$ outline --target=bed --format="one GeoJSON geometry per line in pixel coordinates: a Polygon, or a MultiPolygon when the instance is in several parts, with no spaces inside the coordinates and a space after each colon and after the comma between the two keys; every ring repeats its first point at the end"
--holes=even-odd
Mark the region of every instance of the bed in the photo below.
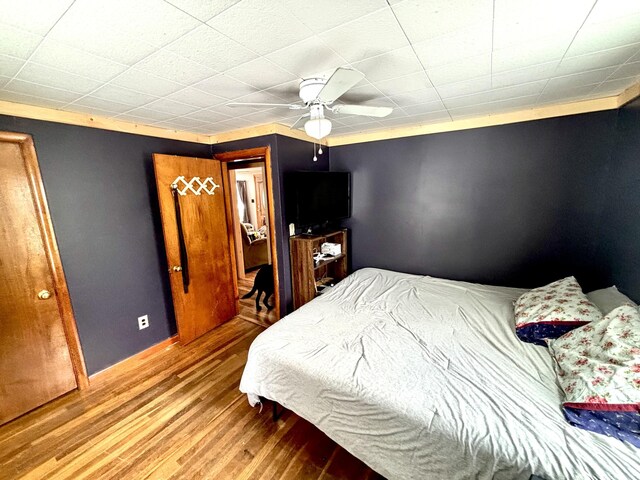
{"type": "Polygon", "coordinates": [[[546,348],[521,342],[514,334],[513,301],[526,290],[475,284],[368,268],[355,272],[332,289],[265,330],[252,343],[240,387],[254,406],[263,398],[275,401],[311,422],[339,444],[388,479],[466,479],[470,478],[527,479],[533,474],[548,479],[614,479],[637,478],[640,474],[640,451],[627,443],[570,426],[560,413],[561,393],[557,386],[551,358],[546,348]]]}

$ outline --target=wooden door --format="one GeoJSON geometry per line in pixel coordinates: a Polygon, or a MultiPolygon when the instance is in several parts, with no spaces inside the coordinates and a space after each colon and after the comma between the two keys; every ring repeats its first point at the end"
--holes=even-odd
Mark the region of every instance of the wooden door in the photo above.
{"type": "Polygon", "coordinates": [[[174,308],[180,342],[186,344],[237,315],[236,280],[233,274],[229,234],[227,229],[225,200],[222,190],[221,162],[216,160],[154,154],[154,164],[174,308]],[[176,211],[175,196],[178,200],[187,264],[182,266],[176,211]],[[172,194],[172,184],[177,186],[177,194],[172,194]],[[185,186],[190,182],[191,188],[185,186]]]}
{"type": "Polygon", "coordinates": [[[28,135],[0,132],[0,237],[0,425],[57,397],[76,388],[77,384],[64,325],[65,309],[71,311],[66,286],[60,283],[61,270],[32,141],[28,135]]]}

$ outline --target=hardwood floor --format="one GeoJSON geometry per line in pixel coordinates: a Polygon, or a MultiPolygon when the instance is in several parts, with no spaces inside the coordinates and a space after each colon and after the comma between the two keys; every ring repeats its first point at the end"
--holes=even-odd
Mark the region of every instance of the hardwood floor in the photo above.
{"type": "MultiPolygon", "coordinates": [[[[275,314],[275,310],[268,311],[261,302],[262,310],[258,313],[255,308],[255,293],[252,298],[246,299],[242,299],[242,296],[249,292],[252,288],[257,271],[257,269],[244,274],[246,278],[238,280],[238,288],[240,300],[240,308],[239,317],[247,321],[266,327],[270,326],[277,321],[275,314]]],[[[272,305],[275,301],[273,295],[268,302],[272,305]]]]}
{"type": "Polygon", "coordinates": [[[89,389],[82,392],[75,391],[5,425],[0,428],[0,479],[197,479],[342,479],[381,478],[307,422],[290,412],[285,412],[277,423],[272,422],[270,403],[260,413],[258,408],[251,408],[238,386],[250,343],[264,329],[238,316],[187,346],[175,345],[152,355],[137,363],[129,362],[105,372],[94,379],[89,389]]]}

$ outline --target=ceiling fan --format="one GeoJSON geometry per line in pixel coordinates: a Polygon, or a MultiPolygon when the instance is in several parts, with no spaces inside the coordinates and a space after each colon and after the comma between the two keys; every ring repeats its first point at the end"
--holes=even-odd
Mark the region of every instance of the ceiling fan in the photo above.
{"type": "Polygon", "coordinates": [[[269,103],[252,103],[230,102],[227,106],[282,107],[294,110],[310,109],[308,113],[304,113],[290,128],[296,128],[307,118],[304,124],[304,129],[308,135],[319,140],[330,134],[332,126],[331,121],[325,117],[325,110],[330,111],[335,114],[360,115],[374,117],[385,117],[394,110],[390,107],[379,107],[363,105],[343,104],[332,104],[339,98],[364,78],[364,74],[351,68],[338,67],[328,79],[322,78],[313,78],[303,79],[299,87],[299,93],[302,103],[283,104],[269,103]]]}

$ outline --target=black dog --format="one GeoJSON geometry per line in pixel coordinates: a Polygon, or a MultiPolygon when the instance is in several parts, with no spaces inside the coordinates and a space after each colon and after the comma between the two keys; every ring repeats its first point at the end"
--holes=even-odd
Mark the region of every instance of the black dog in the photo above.
{"type": "Polygon", "coordinates": [[[244,299],[251,298],[257,290],[256,305],[256,310],[261,312],[261,308],[259,304],[260,298],[263,293],[265,294],[263,301],[263,303],[269,311],[275,307],[268,304],[268,299],[272,296],[274,292],[273,269],[272,265],[262,265],[258,271],[255,278],[253,287],[251,291],[242,297],[244,299]]]}

